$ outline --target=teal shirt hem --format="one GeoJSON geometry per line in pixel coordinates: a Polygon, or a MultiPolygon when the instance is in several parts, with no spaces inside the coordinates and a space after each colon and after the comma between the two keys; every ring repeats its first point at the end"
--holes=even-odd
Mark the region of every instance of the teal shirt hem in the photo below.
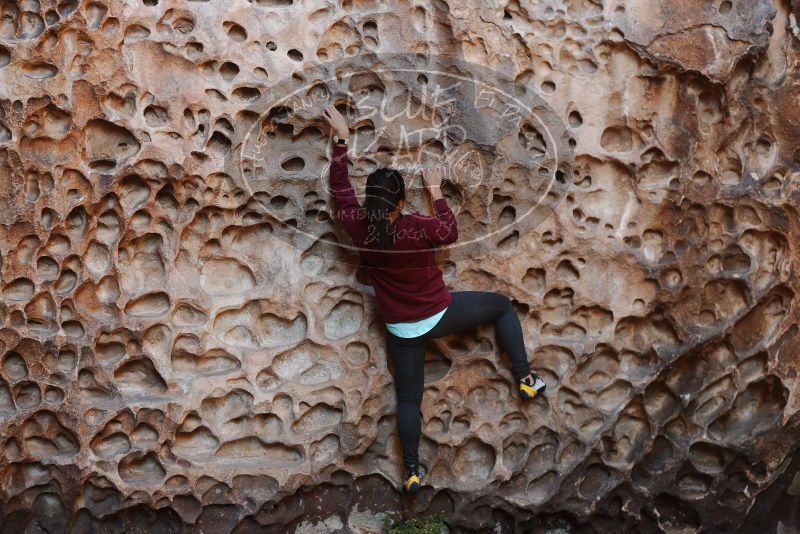
{"type": "Polygon", "coordinates": [[[435,326],[447,310],[447,307],[441,311],[429,317],[413,322],[386,323],[387,329],[396,336],[406,338],[416,337],[428,332],[435,326]]]}

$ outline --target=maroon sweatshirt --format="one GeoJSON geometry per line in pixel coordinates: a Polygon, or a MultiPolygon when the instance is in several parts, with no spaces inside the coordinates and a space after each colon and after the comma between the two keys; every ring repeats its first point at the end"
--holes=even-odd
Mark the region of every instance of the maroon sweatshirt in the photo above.
{"type": "Polygon", "coordinates": [[[450,304],[452,297],[443,280],[441,272],[435,260],[433,249],[457,241],[458,235],[456,218],[443,197],[434,202],[436,217],[425,216],[419,213],[401,214],[393,221],[392,226],[395,236],[395,245],[392,251],[365,250],[376,246],[366,242],[368,237],[368,222],[366,212],[357,199],[348,175],[348,158],[346,145],[334,144],[330,173],[330,189],[335,208],[335,215],[343,224],[359,251],[363,267],[370,277],[384,322],[389,323],[417,321],[441,311],[450,304]]]}

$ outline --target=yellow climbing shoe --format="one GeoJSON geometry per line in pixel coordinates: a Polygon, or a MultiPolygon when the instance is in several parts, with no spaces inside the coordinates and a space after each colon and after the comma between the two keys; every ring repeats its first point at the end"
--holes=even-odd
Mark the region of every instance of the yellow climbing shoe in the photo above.
{"type": "Polygon", "coordinates": [[[416,493],[420,491],[421,485],[421,478],[419,474],[418,468],[410,468],[406,479],[404,483],[404,490],[409,493],[416,493]]]}
{"type": "Polygon", "coordinates": [[[539,393],[544,392],[546,388],[545,382],[535,373],[531,372],[528,376],[522,379],[519,383],[519,396],[525,400],[531,400],[539,393]]]}

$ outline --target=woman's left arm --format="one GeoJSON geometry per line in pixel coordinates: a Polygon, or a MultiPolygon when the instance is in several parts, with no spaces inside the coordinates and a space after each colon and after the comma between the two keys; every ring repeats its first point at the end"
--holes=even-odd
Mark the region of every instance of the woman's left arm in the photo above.
{"type": "Polygon", "coordinates": [[[335,143],[332,150],[332,161],[330,171],[330,189],[335,208],[335,217],[340,220],[357,245],[364,236],[364,230],[366,218],[366,212],[359,204],[348,174],[348,165],[349,161],[346,144],[335,143]]]}
{"type": "Polygon", "coordinates": [[[366,212],[358,202],[348,174],[349,159],[347,153],[348,147],[346,143],[349,136],[349,129],[344,118],[333,105],[329,105],[324,108],[324,116],[334,131],[335,137],[342,139],[344,143],[335,142],[332,151],[332,161],[330,171],[330,191],[335,207],[335,217],[340,219],[357,246],[363,240],[365,231],[366,212]]]}

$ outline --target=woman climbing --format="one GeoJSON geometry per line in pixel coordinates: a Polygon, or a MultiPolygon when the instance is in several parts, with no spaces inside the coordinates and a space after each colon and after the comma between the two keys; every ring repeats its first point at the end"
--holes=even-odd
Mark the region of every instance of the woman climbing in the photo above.
{"type": "Polygon", "coordinates": [[[436,215],[431,217],[417,213],[402,213],[405,202],[404,180],[397,170],[386,168],[375,169],[367,178],[365,203],[363,208],[358,202],[348,176],[347,144],[349,128],[346,120],[333,105],[327,105],[322,113],[335,134],[329,185],[337,216],[360,251],[362,263],[375,291],[379,309],[388,331],[387,349],[393,364],[397,402],[396,420],[407,476],[403,487],[407,492],[417,493],[421,485],[418,452],[421,430],[421,406],[424,382],[424,357],[428,340],[462,332],[483,323],[494,323],[504,349],[509,353],[520,398],[528,401],[546,388],[544,381],[529,368],[521,325],[509,298],[499,293],[478,291],[449,291],[443,281],[442,274],[435,261],[433,249],[455,242],[458,237],[456,220],[440,190],[442,177],[439,169],[423,171],[424,183],[433,203],[436,215]]]}

